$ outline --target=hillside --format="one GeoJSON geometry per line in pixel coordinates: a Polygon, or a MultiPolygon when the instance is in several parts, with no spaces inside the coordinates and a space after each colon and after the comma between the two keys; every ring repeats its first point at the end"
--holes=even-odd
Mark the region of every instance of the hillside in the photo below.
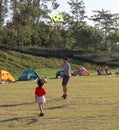
{"type": "MultiPolygon", "coordinates": [[[[23,70],[28,69],[32,69],[38,72],[40,76],[42,73],[42,75],[46,75],[46,76],[48,75],[52,77],[53,76],[55,76],[56,71],[60,68],[57,68],[54,60],[56,58],[48,57],[38,56],[30,54],[22,53],[17,51],[9,50],[0,50],[0,67],[1,65],[0,69],[2,69],[6,70],[10,72],[14,75],[15,75],[16,79],[23,71],[23,70]]],[[[80,60],[75,61],[77,60],[71,58],[70,61],[72,65],[72,69],[74,69],[78,67],[82,64],[82,65],[90,67],[90,64],[84,62],[80,60]]],[[[62,63],[62,59],[58,58],[58,62],[61,63],[62,63]]]]}
{"type": "Polygon", "coordinates": [[[39,73],[39,72],[41,69],[42,67],[42,71],[44,71],[46,67],[47,68],[52,68],[53,65],[54,67],[54,62],[52,61],[55,61],[51,58],[45,58],[41,57],[28,54],[21,53],[16,51],[4,50],[0,50],[0,69],[2,69],[6,70],[10,72],[17,77],[24,71],[22,70],[29,69],[33,69],[39,73]]]}
{"type": "Polygon", "coordinates": [[[115,53],[105,52],[101,51],[103,52],[94,53],[96,52],[87,52],[75,50],[67,49],[50,49],[34,47],[16,47],[12,48],[12,50],[28,54],[30,54],[38,56],[49,57],[60,58],[64,56],[66,56],[72,58],[76,60],[83,60],[81,61],[97,64],[107,64],[111,66],[119,66],[119,53],[115,53]]]}
{"type": "MultiPolygon", "coordinates": [[[[76,52],[71,51],[68,54],[69,50],[60,52],[55,52],[52,50],[47,50],[41,51],[37,49],[37,52],[35,48],[31,51],[27,51],[30,49],[19,51],[21,50],[13,50],[1,49],[0,52],[0,69],[3,69],[8,71],[12,73],[15,77],[16,78],[18,78],[25,69],[34,69],[40,75],[44,75],[52,77],[54,76],[55,78],[55,74],[56,72],[59,68],[56,67],[54,60],[56,58],[56,54],[54,53],[61,54],[57,57],[66,56],[70,57],[70,62],[72,66],[72,71],[73,71],[80,66],[84,66],[91,70],[95,70],[97,69],[97,65],[109,63],[110,67],[118,67],[119,65],[119,55],[99,53],[87,54],[76,54],[76,52]],[[48,54],[49,52],[49,55],[45,55],[48,54]]],[[[62,59],[60,58],[58,58],[58,60],[61,64],[62,63],[62,59]]]]}

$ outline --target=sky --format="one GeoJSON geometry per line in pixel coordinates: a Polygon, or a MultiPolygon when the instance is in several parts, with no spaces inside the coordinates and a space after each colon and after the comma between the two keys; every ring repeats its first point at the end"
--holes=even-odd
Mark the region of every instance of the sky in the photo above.
{"type": "MultiPolygon", "coordinates": [[[[86,14],[89,16],[92,14],[92,10],[102,10],[102,9],[106,10],[110,10],[112,14],[113,13],[119,13],[119,0],[83,0],[85,7],[86,14]]],[[[69,0],[59,0],[58,3],[60,3],[60,6],[58,10],[57,11],[57,12],[61,12],[64,11],[69,12],[69,6],[68,8],[69,4],[68,6],[67,1],[71,1],[69,0]]]]}
{"type": "MultiPolygon", "coordinates": [[[[85,8],[86,14],[89,18],[91,16],[95,14],[91,11],[93,10],[100,10],[100,12],[103,8],[106,12],[106,10],[110,10],[110,11],[113,15],[115,13],[119,13],[119,0],[83,0],[85,8]]],[[[70,12],[69,5],[68,6],[67,1],[71,1],[69,0],[59,0],[58,3],[60,3],[60,7],[58,8],[56,12],[59,13],[63,11],[68,12],[70,12]]]]}
{"type": "MultiPolygon", "coordinates": [[[[100,10],[100,12],[103,8],[106,12],[106,10],[110,10],[112,14],[113,13],[119,13],[119,0],[83,0],[85,8],[86,14],[89,18],[91,16],[95,14],[91,11],[94,10],[100,10]]],[[[70,10],[69,6],[67,2],[67,1],[71,1],[69,0],[57,0],[57,1],[60,5],[58,9],[54,12],[52,12],[52,14],[55,13],[61,13],[63,11],[68,12],[69,14],[70,10]]]]}

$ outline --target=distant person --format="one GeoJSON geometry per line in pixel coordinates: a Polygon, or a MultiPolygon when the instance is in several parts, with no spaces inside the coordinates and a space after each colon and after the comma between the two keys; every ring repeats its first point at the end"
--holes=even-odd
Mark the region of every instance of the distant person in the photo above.
{"type": "Polygon", "coordinates": [[[63,58],[64,63],[65,64],[61,65],[55,60],[56,63],[58,67],[62,67],[64,70],[64,72],[62,76],[63,77],[62,82],[63,93],[62,98],[65,99],[67,98],[67,85],[69,81],[71,75],[70,70],[71,72],[71,66],[69,62],[68,63],[68,58],[66,57],[63,58]]]}
{"type": "Polygon", "coordinates": [[[44,106],[45,101],[46,102],[45,94],[46,96],[46,90],[43,85],[44,85],[45,81],[44,79],[38,79],[37,83],[38,85],[38,87],[36,87],[35,92],[35,100],[38,104],[39,105],[40,115],[41,117],[44,116],[44,111],[43,113],[44,106]]]}
{"type": "Polygon", "coordinates": [[[119,72],[115,72],[115,76],[119,76],[119,72]]]}
{"type": "Polygon", "coordinates": [[[104,65],[104,68],[106,75],[112,75],[111,71],[110,73],[109,71],[109,67],[106,65],[104,65]]]}
{"type": "Polygon", "coordinates": [[[107,65],[104,65],[104,69],[107,76],[108,75],[108,71],[109,69],[107,65]]]}
{"type": "Polygon", "coordinates": [[[100,65],[99,68],[97,70],[98,75],[104,75],[104,71],[100,65]]]}

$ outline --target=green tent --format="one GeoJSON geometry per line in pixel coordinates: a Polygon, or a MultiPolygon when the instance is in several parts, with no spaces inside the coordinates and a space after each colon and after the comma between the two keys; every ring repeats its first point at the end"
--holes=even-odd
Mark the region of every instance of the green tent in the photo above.
{"type": "Polygon", "coordinates": [[[21,75],[18,79],[20,81],[33,80],[35,80],[40,77],[38,75],[34,70],[29,69],[24,71],[23,71],[21,75]]]}

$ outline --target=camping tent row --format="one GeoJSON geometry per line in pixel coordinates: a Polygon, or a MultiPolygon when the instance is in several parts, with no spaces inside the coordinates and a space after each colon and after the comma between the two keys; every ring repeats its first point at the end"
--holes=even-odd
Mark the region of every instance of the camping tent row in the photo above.
{"type": "MultiPolygon", "coordinates": [[[[70,75],[73,76],[89,76],[90,72],[89,74],[89,69],[88,71],[85,67],[81,67],[79,68],[75,71],[75,72],[70,75]]],[[[58,70],[56,74],[56,78],[61,78],[64,73],[64,70],[58,70]]]]}
{"type": "MultiPolygon", "coordinates": [[[[24,71],[23,71],[21,75],[18,79],[20,81],[35,80],[39,78],[38,74],[33,70],[29,69],[24,71]]],[[[0,70],[0,83],[6,83],[13,82],[16,80],[14,78],[9,72],[4,70],[0,70]]],[[[76,69],[78,70],[71,75],[76,76],[78,75],[81,76],[88,76],[89,74],[89,72],[86,68],[82,67],[78,69],[76,69]]],[[[61,77],[63,75],[64,71],[65,70],[60,70],[56,72],[56,78],[61,77]]]]}
{"type": "MultiPolygon", "coordinates": [[[[33,70],[28,69],[28,70],[23,71],[21,75],[18,79],[20,81],[34,80],[37,80],[35,79],[39,78],[38,74],[33,70]]],[[[15,80],[13,76],[7,71],[3,70],[0,70],[0,82],[1,84],[4,83],[8,83],[16,81],[15,80]]]]}

